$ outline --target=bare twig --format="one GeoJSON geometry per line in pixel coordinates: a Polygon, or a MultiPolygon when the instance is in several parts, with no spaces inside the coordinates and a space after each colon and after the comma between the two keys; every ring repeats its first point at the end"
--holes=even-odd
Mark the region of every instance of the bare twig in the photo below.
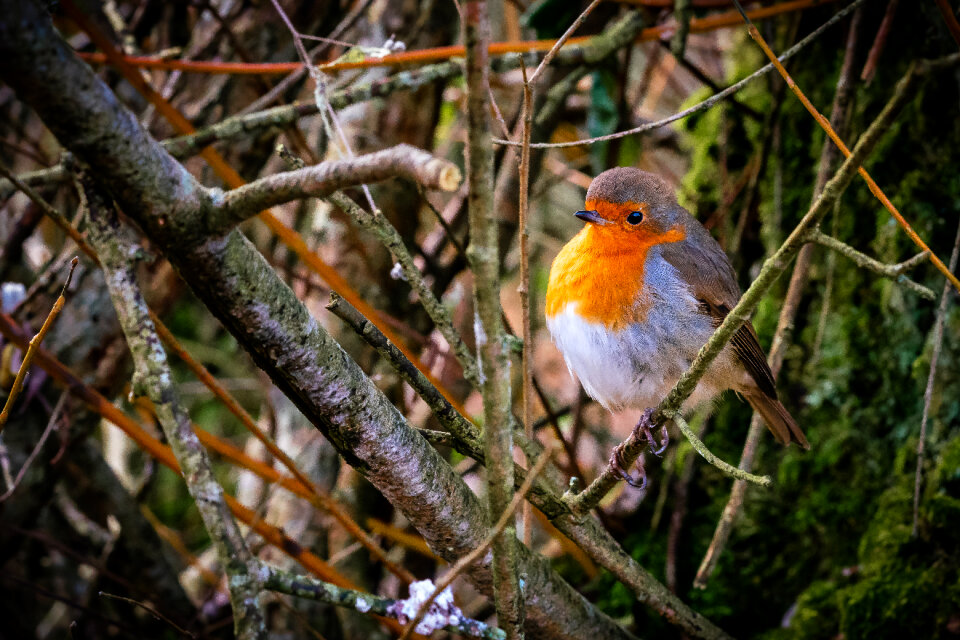
{"type": "MultiPolygon", "coordinates": [[[[521,67],[523,79],[522,126],[522,139],[521,156],[519,164],[519,202],[518,211],[520,262],[520,282],[518,288],[521,310],[522,361],[521,360],[523,422],[524,432],[528,439],[534,439],[533,420],[532,328],[530,303],[529,242],[528,214],[529,210],[530,145],[533,117],[533,90],[527,76],[525,67],[521,67]]],[[[524,543],[530,546],[532,539],[533,512],[531,504],[525,503],[523,509],[522,518],[524,543]]],[[[597,4],[595,0],[588,9],[597,4]]]]}
{"type": "Polygon", "coordinates": [[[529,79],[529,86],[534,87],[541,74],[554,58],[563,46],[572,35],[583,23],[589,14],[599,5],[602,0],[593,0],[574,21],[552,47],[545,56],[529,79]]]}
{"type": "MultiPolygon", "coordinates": [[[[754,80],[765,75],[774,69],[774,64],[768,64],[749,76],[696,105],[665,118],[630,129],[602,136],[560,143],[532,143],[530,148],[559,148],[581,146],[620,138],[653,130],[707,109],[735,93],[754,80]]],[[[784,62],[793,57],[833,25],[841,20],[866,0],[856,0],[840,11],[817,29],[782,54],[779,60],[784,62]]],[[[497,144],[521,147],[521,143],[495,138],[493,142],[497,144]]]]}
{"type": "Polygon", "coordinates": [[[147,603],[122,596],[108,593],[103,591],[99,591],[98,596],[113,599],[129,603],[146,611],[155,618],[167,623],[176,630],[180,634],[190,638],[197,638],[196,634],[184,629],[178,625],[172,620],[147,603]]]}
{"type": "Polygon", "coordinates": [[[408,145],[398,146],[351,159],[327,162],[297,170],[265,177],[225,193],[212,211],[208,229],[210,234],[221,234],[243,221],[270,207],[305,197],[322,197],[347,187],[394,177],[407,178],[431,188],[437,188],[448,191],[455,190],[460,184],[461,177],[457,166],[408,145]]]}
{"type": "Polygon", "coordinates": [[[818,230],[814,229],[808,232],[805,239],[809,242],[825,247],[850,259],[858,266],[873,272],[885,278],[891,279],[924,298],[930,300],[936,300],[935,293],[927,287],[919,284],[905,276],[905,272],[912,269],[928,259],[928,255],[926,251],[919,253],[905,261],[895,264],[889,264],[883,263],[818,230]]]}
{"type": "Polygon", "coordinates": [[[61,412],[69,395],[69,391],[64,390],[61,394],[59,399],[53,410],[46,426],[40,438],[34,448],[28,456],[21,467],[15,478],[9,483],[7,491],[0,495],[0,503],[9,498],[14,492],[38,454],[42,449],[50,434],[54,429],[60,417],[61,412]]]}
{"type": "Polygon", "coordinates": [[[400,640],[406,640],[426,614],[431,604],[440,593],[449,586],[468,567],[484,555],[498,537],[505,529],[510,522],[517,508],[524,499],[537,477],[550,460],[553,454],[553,449],[547,449],[529,472],[522,486],[513,496],[507,507],[482,543],[469,553],[458,560],[437,584],[433,594],[422,605],[414,618],[410,620],[400,640]]]}
{"type": "Polygon", "coordinates": [[[70,284],[79,259],[74,257],[71,264],[66,281],[59,295],[37,334],[30,341],[28,347],[22,359],[21,364],[0,415],[0,433],[2,433],[14,404],[22,389],[25,378],[30,368],[31,363],[39,346],[59,315],[65,303],[65,293],[70,284]]]}
{"type": "Polygon", "coordinates": [[[948,0],[935,0],[948,29],[955,42],[960,46],[960,22],[957,18],[954,10],[951,6],[948,0]]]}
{"type": "Polygon", "coordinates": [[[771,476],[759,476],[749,473],[731,465],[720,459],[708,449],[686,422],[680,413],[674,413],[670,418],[678,427],[696,451],[708,462],[728,475],[737,479],[746,481],[759,486],[767,487],[772,484],[771,476]]]}
{"type": "MultiPolygon", "coordinates": [[[[930,363],[930,369],[924,394],[923,408],[917,448],[917,461],[914,492],[912,535],[916,537],[918,530],[919,508],[925,450],[926,434],[932,400],[935,378],[943,341],[943,332],[948,304],[952,291],[948,281],[944,286],[937,312],[932,335],[932,342],[933,346],[930,363]]],[[[956,269],[960,252],[960,225],[958,227],[949,265],[951,271],[956,269]]]]}
{"type": "Polygon", "coordinates": [[[872,80],[875,73],[880,55],[884,48],[889,34],[892,27],[895,14],[900,0],[889,0],[886,9],[884,16],[878,29],[872,45],[870,49],[860,77],[868,86],[872,80]]]}
{"type": "Polygon", "coordinates": [[[348,197],[338,192],[330,195],[328,199],[364,228],[372,232],[389,251],[396,262],[400,265],[404,278],[416,293],[422,305],[437,329],[447,342],[463,370],[465,378],[475,387],[481,386],[474,356],[463,341],[455,326],[448,310],[425,281],[423,275],[417,267],[402,238],[396,229],[379,210],[371,212],[365,210],[348,197]]]}

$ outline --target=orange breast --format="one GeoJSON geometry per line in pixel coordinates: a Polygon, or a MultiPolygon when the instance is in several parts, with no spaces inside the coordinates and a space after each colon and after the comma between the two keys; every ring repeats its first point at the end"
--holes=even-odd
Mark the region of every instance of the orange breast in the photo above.
{"type": "Polygon", "coordinates": [[[657,237],[642,238],[634,237],[628,242],[611,241],[605,232],[588,225],[564,246],[553,262],[550,273],[545,312],[548,318],[557,315],[569,304],[576,303],[576,314],[587,320],[600,323],[614,331],[622,329],[628,325],[645,319],[651,303],[650,296],[643,295],[644,267],[649,249],[657,244],[682,240],[685,234],[680,230],[672,230],[657,237]]]}

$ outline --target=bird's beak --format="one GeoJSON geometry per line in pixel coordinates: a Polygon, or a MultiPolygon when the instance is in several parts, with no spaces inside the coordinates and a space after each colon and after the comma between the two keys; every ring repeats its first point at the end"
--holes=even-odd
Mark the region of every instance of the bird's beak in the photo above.
{"type": "Polygon", "coordinates": [[[604,225],[609,222],[600,216],[597,211],[587,210],[583,210],[575,213],[574,215],[583,221],[595,224],[604,225]]]}

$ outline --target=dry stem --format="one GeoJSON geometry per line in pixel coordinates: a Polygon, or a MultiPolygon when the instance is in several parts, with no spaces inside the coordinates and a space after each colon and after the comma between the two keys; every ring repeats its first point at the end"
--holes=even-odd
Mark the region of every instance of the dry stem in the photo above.
{"type": "Polygon", "coordinates": [[[79,262],[78,258],[73,257],[66,281],[59,295],[37,334],[31,339],[3,408],[0,412],[0,435],[2,433],[14,404],[22,389],[25,378],[30,368],[31,363],[39,346],[57,318],[65,303],[65,293],[71,282],[75,268],[79,262]]]}

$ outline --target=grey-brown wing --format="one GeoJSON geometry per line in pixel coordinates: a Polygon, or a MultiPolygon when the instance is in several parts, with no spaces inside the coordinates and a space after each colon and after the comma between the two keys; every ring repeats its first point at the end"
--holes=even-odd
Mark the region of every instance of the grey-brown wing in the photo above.
{"type": "MultiPolygon", "coordinates": [[[[735,273],[727,256],[709,233],[691,217],[686,239],[679,242],[661,245],[663,258],[674,267],[691,287],[694,296],[700,303],[704,313],[712,318],[717,327],[740,299],[740,292],[736,282],[735,273]]],[[[735,353],[763,393],[773,398],[777,397],[774,379],[752,324],[748,321],[735,334],[730,343],[735,353]]]]}

